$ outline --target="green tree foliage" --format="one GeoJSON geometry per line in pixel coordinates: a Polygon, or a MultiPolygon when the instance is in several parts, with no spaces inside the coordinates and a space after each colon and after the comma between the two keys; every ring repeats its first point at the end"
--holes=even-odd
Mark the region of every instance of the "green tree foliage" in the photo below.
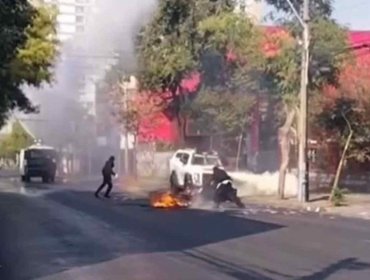
{"type": "MultiPolygon", "coordinates": [[[[362,119],[361,112],[356,112],[356,101],[346,97],[335,100],[333,106],[328,110],[322,111],[318,119],[321,125],[328,130],[341,133],[342,147],[343,147],[340,159],[338,163],[330,197],[329,199],[335,206],[339,206],[343,199],[343,192],[339,188],[339,182],[344,165],[349,156],[351,146],[354,134],[364,130],[358,126],[362,119]]],[[[366,150],[365,148],[364,154],[366,154],[366,150]]]]}
{"type": "Polygon", "coordinates": [[[198,28],[200,34],[203,39],[203,46],[201,56],[200,65],[202,72],[205,86],[221,86],[244,87],[256,81],[255,73],[261,65],[262,59],[262,54],[260,51],[262,35],[259,29],[248,19],[244,13],[237,14],[233,10],[208,17],[199,23],[198,28]]]}
{"type": "Polygon", "coordinates": [[[368,146],[370,131],[369,119],[370,115],[370,101],[369,97],[370,83],[370,75],[369,71],[370,59],[366,56],[360,56],[354,60],[350,60],[348,64],[345,64],[340,74],[337,87],[331,90],[327,95],[319,96],[315,96],[316,102],[321,104],[312,114],[312,118],[318,129],[323,131],[324,137],[332,139],[341,143],[343,148],[348,132],[348,125],[342,114],[345,111],[346,118],[350,124],[353,131],[353,139],[348,151],[348,157],[361,162],[370,159],[370,150],[368,146]]]}
{"type": "Polygon", "coordinates": [[[209,129],[208,133],[217,134],[223,133],[226,134],[239,135],[245,132],[249,118],[248,113],[253,103],[253,94],[258,92],[255,74],[262,61],[259,49],[261,42],[260,32],[244,14],[237,14],[233,12],[225,12],[211,16],[200,22],[198,28],[201,35],[204,39],[203,50],[203,55],[200,64],[203,68],[202,74],[204,79],[203,86],[200,91],[192,106],[192,117],[209,129]]]}
{"type": "Polygon", "coordinates": [[[106,72],[103,80],[103,84],[98,89],[98,94],[105,95],[110,103],[106,105],[110,107],[111,113],[119,124],[121,124],[123,131],[127,131],[136,137],[139,133],[140,129],[143,125],[143,122],[147,120],[152,120],[153,130],[155,127],[155,123],[154,119],[161,109],[160,102],[156,101],[155,96],[141,92],[137,92],[137,89],[125,89],[125,84],[130,83],[130,78],[134,73],[134,69],[126,64],[122,57],[119,57],[118,61],[106,72]]]}
{"type": "Polygon", "coordinates": [[[17,0],[13,1],[1,0],[0,3],[0,39],[2,43],[2,47],[0,51],[0,114],[0,126],[3,125],[8,115],[9,111],[16,109],[26,112],[34,112],[37,108],[34,107],[24,93],[22,87],[25,85],[40,87],[43,82],[51,82],[53,71],[53,66],[57,53],[56,28],[55,30],[56,18],[56,11],[50,7],[44,6],[33,7],[28,0],[17,0]]]}
{"type": "Polygon", "coordinates": [[[12,133],[7,136],[0,141],[0,158],[4,158],[13,159],[15,158],[17,153],[22,149],[26,148],[32,144],[34,140],[31,135],[29,135],[20,122],[17,121],[13,124],[12,129],[12,133]]]}
{"type": "Polygon", "coordinates": [[[177,120],[179,132],[182,142],[184,138],[185,122],[183,112],[189,102],[185,97],[181,84],[183,80],[191,75],[195,71],[200,69],[200,63],[201,57],[204,53],[204,36],[209,34],[202,34],[198,30],[199,23],[211,16],[234,10],[234,1],[188,0],[160,0],[158,9],[150,22],[145,26],[140,34],[138,42],[139,66],[139,79],[142,89],[148,90],[152,92],[170,92],[170,98],[163,100],[164,105],[167,106],[167,111],[177,120]]]}
{"type": "MultiPolygon", "coordinates": [[[[283,35],[274,37],[267,38],[268,43],[273,45],[277,48],[274,54],[267,55],[264,73],[263,85],[272,93],[274,97],[281,101],[283,110],[281,115],[281,126],[279,130],[279,138],[282,157],[280,164],[279,189],[281,198],[284,192],[285,179],[285,175],[289,162],[291,136],[293,131],[299,129],[295,123],[296,117],[299,110],[298,106],[300,86],[301,47],[297,38],[301,37],[297,31],[296,19],[289,21],[285,21],[284,27],[285,31],[283,35]]],[[[346,51],[348,48],[346,30],[330,18],[331,10],[330,1],[311,1],[312,5],[311,10],[311,17],[310,28],[311,32],[310,45],[309,94],[309,99],[314,94],[321,94],[324,86],[330,85],[337,86],[338,77],[340,70],[344,63],[348,58],[346,51]]],[[[272,0],[268,2],[274,5],[277,9],[289,13],[291,13],[286,5],[282,1],[276,0],[272,0]]],[[[301,10],[302,1],[294,1],[297,10],[301,10]]]]}
{"type": "MultiPolygon", "coordinates": [[[[331,20],[325,20],[321,18],[312,22],[311,27],[310,67],[309,72],[309,86],[310,94],[317,93],[326,85],[330,84],[336,86],[339,73],[348,58],[348,54],[346,51],[348,47],[346,30],[331,20]]],[[[265,85],[279,98],[291,107],[297,106],[298,98],[300,87],[301,51],[300,45],[298,41],[294,39],[292,35],[288,33],[287,35],[277,41],[279,50],[276,55],[267,58],[265,66],[265,85]]]]}
{"type": "Polygon", "coordinates": [[[339,190],[339,185],[342,171],[346,165],[346,162],[370,162],[370,149],[368,145],[370,141],[370,124],[369,120],[370,114],[370,100],[368,95],[370,87],[368,67],[370,61],[365,58],[357,58],[357,61],[348,65],[342,70],[339,81],[338,87],[327,96],[324,96],[319,99],[322,105],[313,115],[317,128],[322,130],[324,136],[339,143],[342,150],[341,157],[337,166],[335,179],[333,183],[332,190],[331,201],[335,203],[337,193],[343,190],[339,190]]]}
{"type": "MultiPolygon", "coordinates": [[[[184,93],[181,82],[196,71],[202,75],[203,90],[199,92],[199,99],[196,107],[200,110],[200,105],[204,105],[208,108],[213,103],[210,99],[212,91],[217,91],[213,97],[217,99],[221,91],[219,87],[223,87],[227,95],[233,93],[238,85],[231,85],[232,82],[244,82],[242,78],[236,79],[237,76],[250,70],[252,60],[248,62],[247,58],[252,52],[256,53],[258,43],[257,32],[253,25],[244,15],[234,13],[235,1],[221,1],[201,0],[175,1],[163,0],[159,2],[159,7],[151,22],[144,28],[139,38],[139,80],[143,89],[156,93],[168,91],[171,97],[164,96],[164,105],[177,120],[180,135],[184,138],[185,121],[189,116],[189,107],[192,103],[192,99],[184,93]],[[230,55],[238,58],[230,61],[230,55]]],[[[201,116],[199,111],[196,116],[201,116]]]]}
{"type": "Polygon", "coordinates": [[[245,132],[249,119],[248,114],[253,104],[253,99],[250,95],[244,94],[238,94],[230,92],[211,90],[202,90],[199,95],[192,105],[192,118],[197,121],[197,125],[202,128],[202,132],[213,135],[222,133],[229,135],[239,135],[245,132]]]}

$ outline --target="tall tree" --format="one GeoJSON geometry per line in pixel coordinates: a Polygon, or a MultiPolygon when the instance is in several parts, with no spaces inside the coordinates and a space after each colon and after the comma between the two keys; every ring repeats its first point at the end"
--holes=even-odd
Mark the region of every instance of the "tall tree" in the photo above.
{"type": "Polygon", "coordinates": [[[197,122],[198,126],[202,128],[202,133],[206,133],[212,135],[216,134],[233,135],[240,135],[245,133],[249,119],[248,113],[253,105],[253,97],[246,94],[237,94],[230,92],[211,90],[203,90],[194,102],[191,107],[192,112],[191,116],[197,122]]]}
{"type": "Polygon", "coordinates": [[[0,158],[2,158],[15,159],[17,154],[20,150],[25,148],[32,144],[35,139],[31,138],[33,137],[27,133],[22,124],[18,121],[16,121],[12,126],[12,133],[8,135],[4,138],[0,140],[0,158]]]}
{"type": "MultiPolygon", "coordinates": [[[[169,95],[162,95],[166,109],[177,119],[179,133],[183,141],[185,133],[185,123],[189,116],[189,106],[194,98],[184,92],[182,82],[196,71],[201,75],[201,90],[197,96],[207,95],[209,101],[211,91],[232,93],[244,91],[245,94],[250,87],[252,62],[256,61],[259,39],[257,30],[249,19],[243,14],[234,13],[236,1],[191,0],[193,1],[161,1],[158,12],[150,24],[145,27],[139,41],[140,81],[143,88],[156,93],[169,92],[169,95]]],[[[215,94],[214,99],[219,95],[215,94]]],[[[242,124],[244,120],[239,120],[242,124]]]]}
{"type": "Polygon", "coordinates": [[[370,151],[368,144],[370,141],[370,124],[369,120],[370,114],[370,100],[369,96],[370,84],[370,75],[368,70],[370,63],[370,58],[365,54],[360,52],[356,60],[349,63],[343,68],[340,74],[337,88],[328,88],[325,95],[320,97],[321,108],[312,114],[317,128],[322,130],[326,138],[329,138],[339,143],[342,150],[339,161],[336,167],[335,177],[332,188],[330,199],[333,203],[338,203],[336,195],[340,193],[340,182],[342,170],[347,160],[354,162],[370,162],[370,151]]]}
{"type": "Polygon", "coordinates": [[[248,114],[254,103],[254,97],[259,92],[257,74],[262,61],[260,49],[261,40],[260,31],[248,18],[244,13],[226,12],[211,16],[199,23],[198,29],[204,40],[200,65],[203,80],[201,88],[191,107],[192,116],[198,123],[198,127],[202,127],[202,131],[212,135],[217,134],[221,134],[229,136],[239,137],[240,141],[235,150],[235,153],[239,159],[241,148],[241,140],[247,131],[247,125],[250,119],[248,114]]]}
{"type": "Polygon", "coordinates": [[[144,92],[129,92],[123,89],[122,83],[118,82],[110,89],[109,93],[111,98],[112,112],[119,124],[121,124],[123,129],[134,136],[135,142],[140,135],[144,139],[148,131],[149,130],[153,131],[159,126],[158,116],[162,109],[157,105],[158,101],[155,96],[153,96],[144,92]]]}
{"type": "Polygon", "coordinates": [[[182,83],[187,78],[200,68],[199,63],[203,48],[204,39],[203,34],[198,33],[198,24],[205,19],[213,15],[217,15],[224,12],[231,12],[234,8],[234,1],[220,0],[222,1],[202,0],[160,0],[157,11],[150,22],[145,26],[139,36],[138,45],[139,69],[139,79],[141,88],[160,95],[163,97],[163,104],[167,107],[167,111],[177,120],[180,142],[184,142],[186,120],[182,113],[184,108],[188,102],[182,83]],[[161,94],[168,91],[168,96],[161,94]]]}
{"type": "Polygon", "coordinates": [[[37,109],[25,95],[22,88],[25,85],[40,87],[43,82],[51,82],[53,74],[53,66],[57,53],[57,45],[55,23],[56,25],[56,11],[48,6],[32,6],[28,0],[16,0],[14,1],[0,0],[0,39],[3,46],[0,51],[0,86],[1,90],[0,95],[0,126],[4,124],[10,111],[16,109],[26,112],[33,112],[37,109]]]}
{"type": "MultiPolygon", "coordinates": [[[[290,149],[291,137],[294,136],[294,125],[297,132],[296,117],[299,111],[298,104],[298,99],[300,87],[301,48],[299,42],[296,38],[300,38],[297,28],[296,20],[294,19],[289,21],[285,21],[281,30],[274,34],[268,34],[266,40],[265,46],[267,47],[263,86],[268,88],[275,98],[279,99],[282,105],[281,124],[279,131],[279,138],[281,157],[279,175],[279,183],[278,188],[280,197],[284,196],[285,177],[287,168],[290,160],[290,149]]],[[[309,86],[309,97],[314,93],[321,92],[324,86],[329,84],[336,85],[338,75],[342,65],[347,58],[347,54],[343,51],[347,49],[347,37],[346,30],[330,18],[331,10],[331,1],[318,0],[311,2],[312,19],[310,23],[311,32],[310,57],[309,86]]],[[[269,3],[273,5],[279,10],[291,14],[291,12],[283,2],[279,0],[270,0],[269,3]]],[[[302,2],[297,0],[293,2],[299,11],[302,3],[302,2]]]]}

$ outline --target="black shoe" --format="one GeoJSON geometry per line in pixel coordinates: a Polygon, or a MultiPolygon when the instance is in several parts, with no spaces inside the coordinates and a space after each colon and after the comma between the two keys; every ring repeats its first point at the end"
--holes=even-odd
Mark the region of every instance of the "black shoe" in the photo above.
{"type": "Polygon", "coordinates": [[[99,194],[98,193],[94,193],[94,196],[97,198],[99,198],[99,194]]]}
{"type": "Polygon", "coordinates": [[[105,198],[111,198],[111,196],[109,195],[104,195],[105,198]]]}

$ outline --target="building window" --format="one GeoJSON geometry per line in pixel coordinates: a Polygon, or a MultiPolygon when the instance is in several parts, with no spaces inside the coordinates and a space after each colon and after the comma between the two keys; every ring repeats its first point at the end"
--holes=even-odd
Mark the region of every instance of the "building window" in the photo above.
{"type": "Polygon", "coordinates": [[[84,17],[82,16],[76,16],[76,22],[79,23],[83,23],[84,21],[84,17]]]}
{"type": "Polygon", "coordinates": [[[76,12],[79,13],[84,13],[84,7],[82,6],[76,6],[76,12]]]}
{"type": "Polygon", "coordinates": [[[83,32],[84,31],[84,27],[82,26],[77,26],[76,30],[78,31],[76,32],[83,32]]]}

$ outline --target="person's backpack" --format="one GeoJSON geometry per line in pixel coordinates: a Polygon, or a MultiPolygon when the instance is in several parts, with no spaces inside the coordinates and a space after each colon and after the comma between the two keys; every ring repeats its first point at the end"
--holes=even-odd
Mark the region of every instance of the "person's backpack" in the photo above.
{"type": "Polygon", "coordinates": [[[113,164],[112,162],[108,161],[107,161],[104,166],[102,170],[103,175],[106,176],[110,176],[112,174],[113,164]]]}

